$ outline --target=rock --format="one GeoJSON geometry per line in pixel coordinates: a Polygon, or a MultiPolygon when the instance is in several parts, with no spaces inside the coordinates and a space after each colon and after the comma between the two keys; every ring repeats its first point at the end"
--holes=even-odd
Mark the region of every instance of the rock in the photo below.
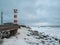
{"type": "Polygon", "coordinates": [[[31,27],[27,27],[25,28],[31,29],[31,27]]]}
{"type": "Polygon", "coordinates": [[[27,27],[24,25],[20,25],[20,27],[27,27]]]}
{"type": "Polygon", "coordinates": [[[33,31],[33,35],[38,36],[39,36],[38,31],[33,31]]]}
{"type": "Polygon", "coordinates": [[[40,41],[44,44],[45,44],[45,41],[40,41]]]}
{"type": "Polygon", "coordinates": [[[59,45],[60,43],[60,38],[59,40],[59,45]]]}
{"type": "Polygon", "coordinates": [[[28,33],[27,36],[30,36],[28,33]]]}
{"type": "Polygon", "coordinates": [[[55,38],[56,41],[58,41],[58,38],[55,38]]]}

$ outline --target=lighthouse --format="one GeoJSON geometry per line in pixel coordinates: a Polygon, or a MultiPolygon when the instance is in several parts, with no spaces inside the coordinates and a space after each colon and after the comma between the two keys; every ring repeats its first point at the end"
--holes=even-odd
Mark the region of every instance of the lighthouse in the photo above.
{"type": "Polygon", "coordinates": [[[17,9],[14,9],[14,24],[17,24],[17,9]]]}

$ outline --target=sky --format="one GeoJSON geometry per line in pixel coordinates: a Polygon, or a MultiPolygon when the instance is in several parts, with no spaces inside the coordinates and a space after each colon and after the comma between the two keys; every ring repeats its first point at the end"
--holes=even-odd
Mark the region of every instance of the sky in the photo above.
{"type": "MultiPolygon", "coordinates": [[[[18,9],[18,13],[17,14],[18,18],[17,21],[18,19],[18,24],[32,25],[60,25],[60,0],[0,0],[0,12],[3,11],[3,19],[4,21],[2,22],[13,22],[14,18],[13,19],[14,14],[13,9],[18,9]]],[[[0,15],[1,17],[1,13],[0,15]]],[[[0,18],[0,20],[1,20],[1,19],[0,18]]]]}

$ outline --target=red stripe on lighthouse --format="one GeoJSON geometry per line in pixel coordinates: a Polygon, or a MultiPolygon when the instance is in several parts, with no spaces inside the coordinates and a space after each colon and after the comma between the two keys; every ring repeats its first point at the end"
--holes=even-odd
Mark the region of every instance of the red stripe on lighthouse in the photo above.
{"type": "Polygon", "coordinates": [[[17,20],[14,20],[15,23],[17,23],[17,20]]]}
{"type": "Polygon", "coordinates": [[[17,15],[14,15],[14,18],[17,18],[17,15]]]}

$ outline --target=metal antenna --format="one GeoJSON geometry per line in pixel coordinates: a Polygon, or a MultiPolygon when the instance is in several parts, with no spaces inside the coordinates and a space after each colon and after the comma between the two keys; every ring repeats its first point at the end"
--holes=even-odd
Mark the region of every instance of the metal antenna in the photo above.
{"type": "Polygon", "coordinates": [[[3,24],[3,12],[1,10],[1,24],[3,24]]]}

